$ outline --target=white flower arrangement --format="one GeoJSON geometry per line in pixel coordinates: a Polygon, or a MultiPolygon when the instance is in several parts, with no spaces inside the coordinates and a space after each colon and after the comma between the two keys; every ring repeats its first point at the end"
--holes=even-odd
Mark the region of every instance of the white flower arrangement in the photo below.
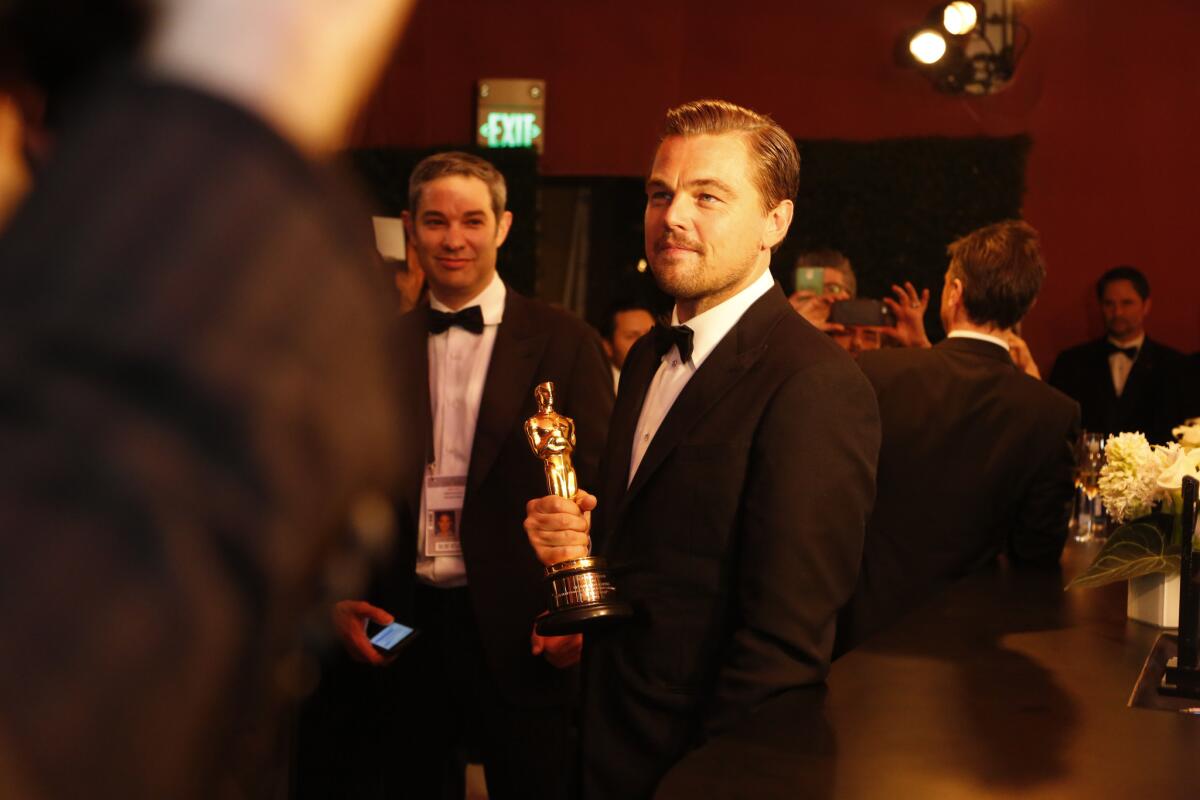
{"type": "Polygon", "coordinates": [[[1200,418],[1172,431],[1180,441],[1164,445],[1151,445],[1142,433],[1126,433],[1110,436],[1105,445],[1105,462],[1098,481],[1098,489],[1108,514],[1119,526],[1109,537],[1089,568],[1071,582],[1070,587],[1096,586],[1149,574],[1178,572],[1182,541],[1191,542],[1191,535],[1185,537],[1181,523],[1183,478],[1189,476],[1200,480],[1200,418]]]}
{"type": "Polygon", "coordinates": [[[1184,425],[1179,426],[1172,429],[1172,435],[1176,437],[1181,447],[1187,450],[1191,450],[1200,448],[1200,418],[1193,418],[1186,421],[1184,425]]]}
{"type": "MultiPolygon", "coordinates": [[[[1163,445],[1151,445],[1142,433],[1124,433],[1108,437],[1105,449],[1106,462],[1102,469],[1098,484],[1101,497],[1108,513],[1118,524],[1150,514],[1155,504],[1173,506],[1184,476],[1191,475],[1200,479],[1200,446],[1189,449],[1178,443],[1163,445]]],[[[1196,427],[1200,436],[1200,426],[1196,427]]]]}
{"type": "Polygon", "coordinates": [[[1118,523],[1150,513],[1152,506],[1160,498],[1157,480],[1161,471],[1160,460],[1143,434],[1139,433],[1124,433],[1108,437],[1105,449],[1106,462],[1102,468],[1098,484],[1101,497],[1108,514],[1118,523]]]}

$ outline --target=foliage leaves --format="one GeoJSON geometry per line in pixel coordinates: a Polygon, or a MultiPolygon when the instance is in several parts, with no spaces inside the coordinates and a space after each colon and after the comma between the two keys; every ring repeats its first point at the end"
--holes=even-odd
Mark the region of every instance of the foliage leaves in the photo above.
{"type": "Polygon", "coordinates": [[[1067,589],[1094,587],[1155,573],[1174,573],[1180,570],[1180,547],[1169,543],[1169,537],[1158,526],[1144,522],[1135,522],[1119,527],[1108,539],[1089,568],[1069,583],[1067,589]]]}

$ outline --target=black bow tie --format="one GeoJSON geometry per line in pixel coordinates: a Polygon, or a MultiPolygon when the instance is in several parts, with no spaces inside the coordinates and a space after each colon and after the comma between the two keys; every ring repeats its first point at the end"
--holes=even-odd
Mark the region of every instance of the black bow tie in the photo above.
{"type": "Polygon", "coordinates": [[[1106,355],[1111,355],[1115,353],[1122,353],[1127,356],[1130,360],[1136,360],[1140,348],[1135,346],[1127,347],[1120,347],[1111,342],[1106,340],[1106,355]]]}
{"type": "Polygon", "coordinates": [[[654,342],[656,354],[660,358],[668,352],[673,345],[677,348],[682,361],[686,362],[690,359],[693,348],[693,331],[685,325],[675,326],[659,325],[654,326],[654,342]]]}
{"type": "Polygon", "coordinates": [[[482,334],[484,327],[484,322],[480,306],[474,305],[453,313],[443,312],[433,309],[429,310],[430,316],[429,329],[431,334],[441,334],[453,326],[458,326],[473,334],[482,334]]]}

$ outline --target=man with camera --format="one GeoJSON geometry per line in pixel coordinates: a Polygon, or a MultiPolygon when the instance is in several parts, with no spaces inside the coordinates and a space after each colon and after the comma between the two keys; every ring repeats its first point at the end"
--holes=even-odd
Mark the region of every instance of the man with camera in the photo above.
{"type": "Polygon", "coordinates": [[[886,340],[903,347],[931,347],[924,328],[923,317],[929,301],[929,290],[917,291],[911,282],[892,286],[895,298],[886,297],[881,300],[856,299],[857,280],[849,259],[840,252],[831,249],[800,253],[795,262],[795,290],[788,300],[795,310],[817,328],[824,331],[855,358],[863,351],[880,349],[886,340]]]}

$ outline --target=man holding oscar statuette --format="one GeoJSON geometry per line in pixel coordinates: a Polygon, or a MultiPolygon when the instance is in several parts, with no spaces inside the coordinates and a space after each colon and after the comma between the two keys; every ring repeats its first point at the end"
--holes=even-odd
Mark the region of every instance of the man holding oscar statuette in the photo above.
{"type": "Polygon", "coordinates": [[[634,345],[625,363],[600,485],[582,482],[575,501],[551,495],[530,501],[525,526],[531,544],[545,565],[587,555],[591,534],[596,554],[607,559],[618,596],[634,609],[631,618],[585,632],[581,735],[583,798],[648,798],[669,768],[695,746],[780,692],[822,683],[829,666],[836,610],[848,599],[857,575],[866,521],[872,504],[880,425],[872,389],[846,353],[794,312],[768,270],[772,254],[789,230],[800,162],[794,141],[768,117],[723,101],[699,101],[671,109],[646,187],[645,245],[657,283],[677,300],[671,321],[634,345]]]}

